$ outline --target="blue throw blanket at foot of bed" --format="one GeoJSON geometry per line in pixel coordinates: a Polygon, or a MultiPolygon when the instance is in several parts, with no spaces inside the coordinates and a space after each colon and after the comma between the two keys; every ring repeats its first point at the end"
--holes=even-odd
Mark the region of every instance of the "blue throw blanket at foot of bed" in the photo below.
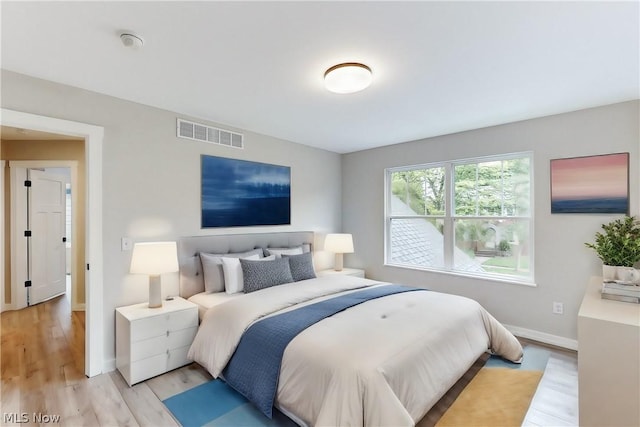
{"type": "Polygon", "coordinates": [[[258,321],[249,327],[243,335],[232,357],[223,371],[223,376],[226,382],[258,407],[267,417],[271,418],[283,354],[286,347],[292,339],[305,329],[319,321],[346,309],[370,300],[394,294],[425,289],[394,285],[388,285],[363,290],[326,300],[258,321]]]}

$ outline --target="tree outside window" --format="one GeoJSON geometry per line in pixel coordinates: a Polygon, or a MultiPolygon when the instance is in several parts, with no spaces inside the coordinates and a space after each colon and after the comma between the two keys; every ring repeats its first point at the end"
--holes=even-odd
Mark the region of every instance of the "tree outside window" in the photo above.
{"type": "Polygon", "coordinates": [[[531,208],[531,155],[527,153],[488,158],[476,159],[387,170],[387,250],[387,264],[451,271],[484,276],[504,276],[527,281],[533,280],[531,229],[532,225],[531,208]]]}

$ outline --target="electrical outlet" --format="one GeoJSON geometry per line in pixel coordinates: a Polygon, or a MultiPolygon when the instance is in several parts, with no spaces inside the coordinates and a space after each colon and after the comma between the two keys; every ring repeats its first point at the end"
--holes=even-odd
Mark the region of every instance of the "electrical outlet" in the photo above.
{"type": "Polygon", "coordinates": [[[563,303],[561,302],[553,302],[553,313],[562,315],[564,311],[563,303]]]}
{"type": "Polygon", "coordinates": [[[122,237],[121,240],[121,251],[130,251],[132,248],[132,242],[131,238],[126,237],[122,237]]]}

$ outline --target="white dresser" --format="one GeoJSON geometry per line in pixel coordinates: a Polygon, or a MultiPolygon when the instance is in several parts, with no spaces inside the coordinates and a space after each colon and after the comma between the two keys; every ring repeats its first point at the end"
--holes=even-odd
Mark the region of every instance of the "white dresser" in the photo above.
{"type": "Polygon", "coordinates": [[[579,390],[579,426],[640,426],[640,304],[621,302],[602,299],[600,295],[603,280],[599,277],[593,277],[588,284],[578,315],[578,356],[579,390]]]}
{"type": "Polygon", "coordinates": [[[148,308],[148,302],[124,307],[116,308],[116,366],[130,386],[131,385],[190,363],[186,355],[198,329],[198,310],[197,305],[178,297],[170,301],[163,301],[163,306],[159,308],[148,308]]]}

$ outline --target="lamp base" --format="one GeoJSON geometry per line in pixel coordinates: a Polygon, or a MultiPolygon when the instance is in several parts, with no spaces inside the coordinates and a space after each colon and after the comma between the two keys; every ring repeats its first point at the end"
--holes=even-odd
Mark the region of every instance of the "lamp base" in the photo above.
{"type": "Polygon", "coordinates": [[[158,308],[162,307],[161,282],[160,275],[149,275],[149,308],[158,308]]]}
{"type": "Polygon", "coordinates": [[[342,271],[343,269],[343,254],[341,253],[336,253],[335,256],[334,270],[337,271],[342,271]]]}

